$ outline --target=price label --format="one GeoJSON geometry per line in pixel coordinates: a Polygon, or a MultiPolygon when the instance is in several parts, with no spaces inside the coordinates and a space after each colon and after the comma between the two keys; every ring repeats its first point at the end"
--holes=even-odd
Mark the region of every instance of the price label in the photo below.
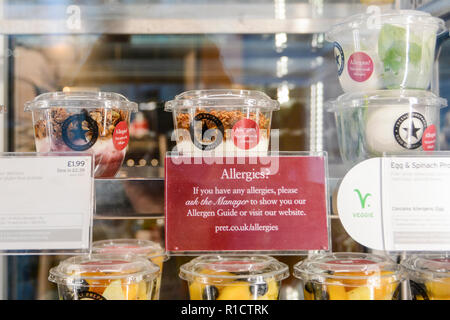
{"type": "Polygon", "coordinates": [[[37,154],[4,153],[0,155],[0,250],[9,252],[14,251],[29,250],[36,253],[52,250],[60,251],[89,249],[93,211],[93,160],[91,155],[83,154],[58,154],[58,156],[45,156],[37,154]]]}
{"type": "Polygon", "coordinates": [[[252,251],[269,251],[273,252],[319,250],[329,250],[326,184],[326,156],[277,156],[242,158],[243,162],[239,162],[238,158],[196,158],[167,156],[165,181],[166,221],[166,250],[173,252],[252,251]]]}

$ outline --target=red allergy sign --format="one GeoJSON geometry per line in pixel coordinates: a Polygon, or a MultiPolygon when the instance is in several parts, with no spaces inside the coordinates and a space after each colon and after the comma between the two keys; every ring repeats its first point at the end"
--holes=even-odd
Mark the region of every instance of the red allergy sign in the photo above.
{"type": "Polygon", "coordinates": [[[128,126],[127,122],[123,121],[120,121],[116,126],[113,135],[113,143],[116,149],[120,151],[124,149],[128,144],[129,140],[129,133],[128,126]]]}
{"type": "Polygon", "coordinates": [[[232,132],[232,136],[234,145],[241,149],[246,150],[253,148],[259,143],[260,136],[260,132],[259,127],[256,122],[250,119],[242,119],[236,123],[233,127],[232,132]]]}
{"type": "Polygon", "coordinates": [[[180,158],[187,162],[180,164],[168,155],[165,162],[165,188],[166,250],[174,252],[245,251],[292,251],[329,250],[325,164],[325,158],[320,156],[265,156],[256,164],[252,163],[237,164],[236,158],[225,158],[221,164],[209,164],[218,158],[202,158],[202,164],[194,164],[193,158],[180,158]]]}
{"type": "Polygon", "coordinates": [[[369,55],[363,52],[354,52],[350,57],[347,64],[348,68],[348,72],[351,78],[355,81],[359,82],[363,82],[369,79],[373,72],[374,68],[373,62],[369,55]]]}
{"type": "Polygon", "coordinates": [[[424,151],[433,151],[435,150],[436,138],[436,126],[433,124],[428,127],[424,132],[422,138],[422,147],[424,151]]]}

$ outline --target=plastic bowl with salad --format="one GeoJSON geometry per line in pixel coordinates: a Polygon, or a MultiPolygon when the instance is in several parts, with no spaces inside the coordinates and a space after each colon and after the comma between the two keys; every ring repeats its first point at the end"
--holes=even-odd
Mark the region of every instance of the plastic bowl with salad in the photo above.
{"type": "Polygon", "coordinates": [[[345,92],[366,91],[384,89],[427,89],[430,83],[435,55],[437,37],[448,34],[443,20],[432,16],[428,13],[411,10],[400,10],[376,14],[361,14],[353,16],[341,23],[334,26],[326,35],[326,40],[334,43],[334,53],[341,85],[345,92]]]}

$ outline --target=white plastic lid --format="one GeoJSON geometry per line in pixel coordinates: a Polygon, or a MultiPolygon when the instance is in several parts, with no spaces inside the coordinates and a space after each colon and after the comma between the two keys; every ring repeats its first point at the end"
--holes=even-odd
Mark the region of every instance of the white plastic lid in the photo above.
{"type": "Polygon", "coordinates": [[[214,282],[214,280],[221,281],[221,279],[226,279],[241,280],[251,282],[259,282],[263,279],[274,278],[275,281],[281,281],[289,276],[289,269],[287,265],[269,256],[242,256],[228,255],[224,256],[216,255],[205,255],[196,258],[185,264],[180,267],[180,278],[189,281],[198,281],[208,283],[214,282]]]}
{"type": "Polygon", "coordinates": [[[104,240],[96,241],[92,243],[92,251],[95,253],[116,253],[125,254],[130,253],[146,257],[150,259],[160,257],[164,257],[164,261],[167,261],[168,257],[164,250],[159,243],[154,242],[149,240],[133,239],[110,239],[108,240],[104,240]]]}
{"type": "Polygon", "coordinates": [[[441,253],[439,254],[413,255],[404,260],[402,264],[407,270],[425,274],[432,277],[450,277],[450,253],[441,253]]]}
{"type": "Polygon", "coordinates": [[[121,94],[109,92],[51,92],[39,95],[32,100],[25,103],[25,111],[30,111],[38,109],[44,109],[56,107],[63,108],[97,109],[99,108],[112,109],[119,109],[135,112],[139,109],[137,103],[129,101],[128,99],[121,94]]]}
{"type": "Polygon", "coordinates": [[[213,89],[209,90],[196,90],[188,91],[176,96],[174,100],[169,101],[165,103],[165,111],[171,111],[175,109],[186,108],[210,107],[219,108],[231,108],[229,107],[243,108],[250,107],[263,109],[269,111],[277,110],[281,107],[278,101],[272,99],[264,93],[259,91],[228,89],[213,89]]]}
{"type": "Polygon", "coordinates": [[[331,253],[312,256],[298,263],[294,267],[294,276],[303,279],[308,279],[315,276],[322,276],[326,278],[341,279],[365,279],[373,277],[391,278],[394,281],[401,277],[402,272],[400,266],[388,257],[373,254],[348,252],[346,253],[331,253]]]}
{"type": "Polygon", "coordinates": [[[416,105],[440,108],[447,106],[447,100],[437,96],[431,92],[423,90],[409,90],[402,89],[398,90],[379,90],[364,92],[346,93],[340,96],[335,100],[326,103],[326,107],[328,111],[335,111],[348,108],[369,107],[396,106],[412,106],[416,105]]]}
{"type": "Polygon", "coordinates": [[[89,278],[89,286],[105,286],[105,280],[115,280],[120,279],[123,284],[128,284],[137,283],[143,280],[150,281],[157,277],[160,272],[160,268],[155,264],[144,258],[131,254],[88,254],[90,255],[75,256],[62,261],[59,265],[51,269],[49,273],[49,281],[59,284],[70,285],[79,284],[89,278]]]}
{"type": "Polygon", "coordinates": [[[445,24],[444,20],[433,16],[429,13],[416,10],[392,10],[381,13],[378,17],[373,13],[367,14],[369,13],[357,14],[349,17],[340,23],[333,25],[330,31],[326,33],[325,38],[327,41],[332,42],[336,41],[336,37],[345,33],[351,35],[351,30],[356,29],[369,29],[368,22],[369,21],[374,29],[379,29],[384,24],[391,24],[399,26],[415,26],[421,28],[429,27],[436,28],[436,34],[439,35],[447,30],[445,24]]]}

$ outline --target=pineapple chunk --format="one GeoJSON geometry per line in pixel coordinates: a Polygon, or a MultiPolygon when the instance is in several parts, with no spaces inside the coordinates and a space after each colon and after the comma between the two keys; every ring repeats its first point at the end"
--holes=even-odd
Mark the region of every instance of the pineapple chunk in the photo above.
{"type": "Polygon", "coordinates": [[[110,283],[103,293],[103,297],[108,300],[126,300],[122,286],[122,283],[120,279],[119,280],[115,280],[110,283]]]}

